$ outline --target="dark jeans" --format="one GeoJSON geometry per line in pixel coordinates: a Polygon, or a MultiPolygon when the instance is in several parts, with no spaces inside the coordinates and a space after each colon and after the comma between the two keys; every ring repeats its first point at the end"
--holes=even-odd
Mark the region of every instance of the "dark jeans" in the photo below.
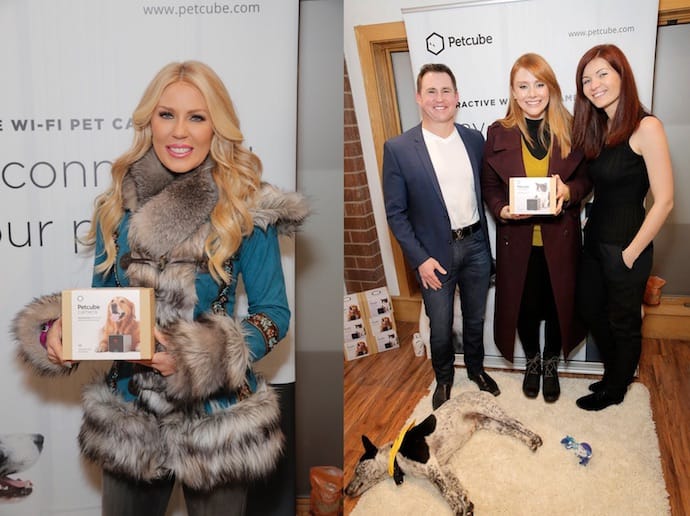
{"type": "Polygon", "coordinates": [[[477,374],[483,370],[484,349],[483,340],[483,330],[490,277],[491,259],[488,243],[482,231],[478,231],[463,239],[453,241],[452,263],[444,276],[439,275],[442,282],[442,289],[436,290],[421,288],[426,313],[430,321],[430,345],[432,366],[438,383],[452,384],[454,379],[454,366],[455,354],[452,335],[453,309],[456,287],[459,287],[462,316],[462,330],[464,359],[468,374],[477,374]]]}
{"type": "Polygon", "coordinates": [[[540,337],[539,333],[541,321],[545,321],[544,358],[559,357],[561,350],[561,335],[557,311],[543,246],[533,246],[529,260],[525,283],[523,290],[517,326],[517,331],[527,358],[532,358],[540,352],[540,337]]]}
{"type": "Polygon", "coordinates": [[[579,313],[591,334],[601,354],[604,366],[604,378],[606,389],[616,395],[622,395],[632,381],[639,362],[641,351],[641,309],[646,283],[651,271],[653,256],[653,249],[651,244],[644,250],[629,270],[623,261],[621,245],[598,243],[585,246],[578,280],[576,304],[579,313]]]}
{"type": "MultiPolygon", "coordinates": [[[[115,476],[104,471],[103,478],[102,516],[164,516],[175,483],[173,478],[150,483],[144,482],[135,482],[115,476]]],[[[183,486],[185,502],[189,516],[241,516],[245,514],[246,507],[247,489],[245,485],[231,485],[218,487],[209,492],[199,492],[183,486]]]]}

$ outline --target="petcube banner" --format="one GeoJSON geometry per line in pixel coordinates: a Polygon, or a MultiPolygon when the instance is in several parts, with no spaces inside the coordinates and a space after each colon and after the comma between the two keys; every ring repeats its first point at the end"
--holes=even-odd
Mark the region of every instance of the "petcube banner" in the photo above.
{"type": "MultiPolygon", "coordinates": [[[[566,106],[572,111],[576,91],[575,72],[580,58],[589,49],[597,44],[614,43],[622,49],[633,68],[641,100],[647,107],[651,107],[658,10],[658,0],[498,0],[483,0],[452,3],[440,6],[402,9],[414,78],[423,64],[433,62],[448,64],[456,76],[460,98],[457,122],[482,131],[485,136],[489,125],[506,114],[508,102],[510,69],[517,58],[528,51],[543,55],[554,70],[559,81],[566,106]]],[[[493,342],[493,288],[491,288],[485,327],[487,361],[497,365],[505,364],[493,342]]],[[[570,368],[588,370],[589,362],[588,346],[582,346],[577,354],[571,356],[570,368]]],[[[492,245],[495,254],[494,228],[489,216],[492,245]]],[[[524,356],[520,345],[516,349],[516,357],[524,356]]]]}
{"type": "MultiPolygon", "coordinates": [[[[195,59],[207,63],[221,76],[236,106],[246,143],[263,159],[264,179],[286,189],[295,189],[298,0],[202,1],[158,0],[3,0],[0,4],[0,27],[3,70],[0,85],[0,258],[3,269],[0,322],[3,358],[0,362],[0,460],[0,515],[100,515],[100,472],[80,460],[76,440],[81,416],[80,387],[107,364],[85,363],[68,379],[39,379],[18,362],[9,334],[12,319],[21,307],[39,295],[90,286],[92,258],[74,239],[87,230],[95,197],[109,185],[111,162],[130,147],[132,134],[130,117],[146,86],[160,68],[172,61],[195,59]],[[42,452],[37,451],[35,434],[43,435],[42,452]]],[[[261,366],[274,383],[294,382],[294,349],[292,333],[261,366]]],[[[294,246],[290,241],[282,242],[289,298],[294,299],[294,246]]]]}

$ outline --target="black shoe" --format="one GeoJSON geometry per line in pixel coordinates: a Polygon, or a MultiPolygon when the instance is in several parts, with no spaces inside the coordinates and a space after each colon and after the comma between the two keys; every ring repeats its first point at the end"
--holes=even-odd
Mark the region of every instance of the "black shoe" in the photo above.
{"type": "Polygon", "coordinates": [[[550,357],[545,359],[543,369],[543,396],[545,401],[550,403],[556,401],[560,395],[560,387],[557,372],[559,357],[550,357]]]}
{"type": "Polygon", "coordinates": [[[437,385],[432,397],[432,407],[434,411],[444,403],[450,399],[451,384],[437,384],[437,385]]]}
{"type": "Polygon", "coordinates": [[[468,378],[472,381],[478,385],[480,390],[488,392],[497,397],[500,393],[500,390],[497,385],[495,381],[484,371],[477,374],[468,374],[468,378]]]}
{"type": "Polygon", "coordinates": [[[577,399],[576,403],[579,408],[590,411],[598,411],[615,404],[619,404],[624,400],[624,395],[618,395],[605,390],[602,390],[577,399]]]}
{"type": "Polygon", "coordinates": [[[590,391],[595,393],[600,391],[604,389],[605,387],[605,382],[603,379],[601,380],[593,383],[589,385],[589,389],[590,391]]]}
{"type": "Polygon", "coordinates": [[[522,386],[523,392],[528,398],[536,398],[539,392],[542,369],[541,355],[538,354],[533,357],[527,359],[525,373],[522,386]]]}

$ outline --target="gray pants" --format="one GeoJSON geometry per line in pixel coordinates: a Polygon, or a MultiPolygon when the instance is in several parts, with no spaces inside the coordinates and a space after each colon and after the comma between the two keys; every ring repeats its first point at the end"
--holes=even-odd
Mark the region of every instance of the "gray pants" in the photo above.
{"type": "MultiPolygon", "coordinates": [[[[157,481],[152,483],[144,482],[136,482],[116,476],[103,471],[102,516],[165,516],[169,500],[171,496],[175,481],[171,478],[157,481]]],[[[208,492],[196,491],[184,486],[183,490],[186,508],[189,516],[244,516],[246,509],[247,489],[245,485],[238,484],[218,487],[208,492]]]]}

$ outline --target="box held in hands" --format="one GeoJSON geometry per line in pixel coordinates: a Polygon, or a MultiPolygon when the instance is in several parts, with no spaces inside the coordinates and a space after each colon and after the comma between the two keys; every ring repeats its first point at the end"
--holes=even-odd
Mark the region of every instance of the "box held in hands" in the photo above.
{"type": "Polygon", "coordinates": [[[513,214],[532,215],[553,215],[556,211],[556,177],[511,177],[509,181],[509,194],[510,212],[513,214]]]}
{"type": "Polygon", "coordinates": [[[150,288],[132,288],[99,288],[66,290],[62,292],[62,322],[63,356],[66,360],[128,360],[151,359],[155,348],[153,332],[155,321],[154,291],[150,288]]]}

